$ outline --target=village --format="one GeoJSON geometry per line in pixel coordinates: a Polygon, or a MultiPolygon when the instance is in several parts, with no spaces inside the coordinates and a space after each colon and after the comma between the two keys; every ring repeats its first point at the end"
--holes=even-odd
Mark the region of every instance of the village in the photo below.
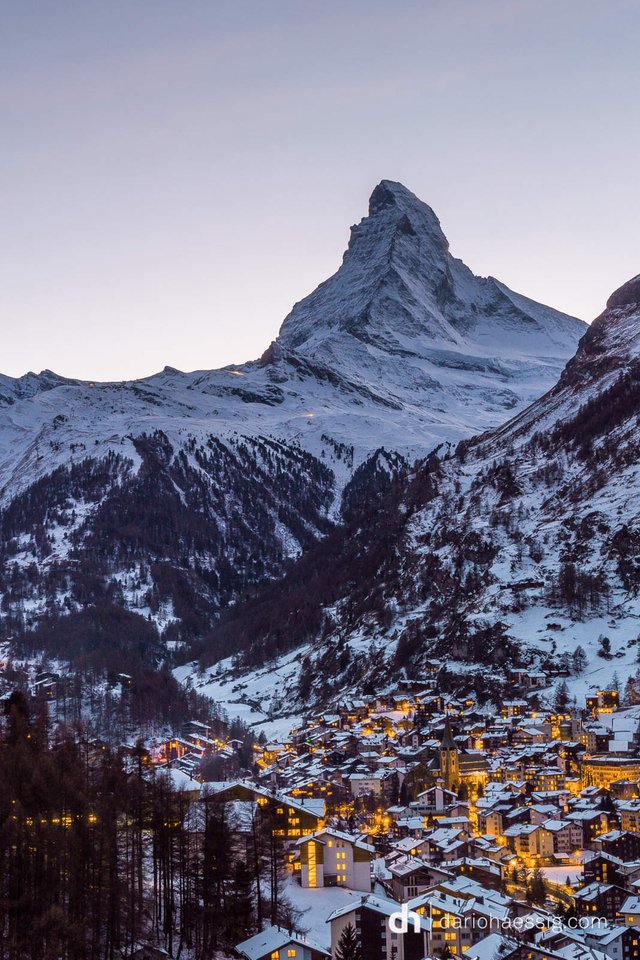
{"type": "Polygon", "coordinates": [[[288,888],[304,891],[306,912],[299,925],[307,934],[275,924],[236,945],[236,955],[247,960],[315,960],[356,956],[366,960],[421,960],[426,957],[517,958],[521,960],[634,960],[640,956],[640,745],[636,713],[621,708],[618,690],[602,690],[562,713],[531,709],[530,693],[549,684],[544,674],[515,670],[511,681],[516,695],[497,712],[469,697],[461,700],[438,692],[438,664],[433,662],[433,676],[422,684],[406,682],[392,694],[338,704],[332,712],[312,714],[283,740],[254,745],[254,776],[200,783],[199,771],[207,750],[232,752],[236,744],[211,741],[205,724],[190,724],[183,736],[163,744],[155,757],[190,796],[190,811],[213,801],[226,807],[238,833],[251,830],[252,809],[269,809],[273,834],[284,847],[288,888]]]}

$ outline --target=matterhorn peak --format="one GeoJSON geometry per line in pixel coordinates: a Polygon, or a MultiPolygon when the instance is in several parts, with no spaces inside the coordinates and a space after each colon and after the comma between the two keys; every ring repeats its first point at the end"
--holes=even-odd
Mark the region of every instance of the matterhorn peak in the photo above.
{"type": "Polygon", "coordinates": [[[419,199],[416,195],[400,182],[384,179],[374,188],[369,201],[369,216],[374,216],[384,209],[395,208],[406,213],[411,210],[429,211],[433,218],[438,222],[435,214],[428,205],[419,199]]]}
{"type": "MultiPolygon", "coordinates": [[[[301,351],[335,369],[360,344],[354,366],[361,370],[373,361],[372,352],[379,349],[404,358],[405,377],[408,357],[413,356],[421,370],[414,371],[417,390],[426,384],[457,378],[456,371],[472,363],[478,369],[510,379],[500,358],[515,338],[526,353],[538,358],[549,358],[557,377],[563,359],[572,353],[585,325],[509,291],[503,284],[476,276],[452,254],[435,212],[401,183],[384,179],[375,187],[370,198],[368,215],[352,228],[348,248],[338,271],[293,308],[281,327],[279,342],[284,349],[301,351]],[[365,343],[367,357],[360,355],[365,343]],[[442,372],[451,366],[451,376],[442,372]]],[[[539,382],[551,379],[549,372],[541,368],[539,382]]]]}
{"type": "Polygon", "coordinates": [[[374,188],[369,201],[369,215],[373,215],[383,208],[396,205],[399,200],[409,197],[414,201],[418,202],[416,197],[401,183],[394,181],[384,179],[374,188]]]}
{"type": "Polygon", "coordinates": [[[376,186],[370,197],[368,214],[353,231],[362,232],[362,228],[376,225],[381,218],[388,224],[394,225],[403,233],[417,237],[422,234],[429,234],[436,239],[443,252],[448,251],[448,244],[441,227],[439,219],[431,208],[401,183],[384,179],[376,186]]]}

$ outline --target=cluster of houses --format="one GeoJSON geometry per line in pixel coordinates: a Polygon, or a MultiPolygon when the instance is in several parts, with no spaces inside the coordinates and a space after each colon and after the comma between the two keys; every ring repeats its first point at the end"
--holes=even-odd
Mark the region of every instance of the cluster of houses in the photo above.
{"type": "Polygon", "coordinates": [[[286,845],[291,881],[317,893],[317,910],[325,910],[331,933],[331,951],[301,934],[273,926],[236,947],[239,956],[251,960],[316,960],[333,956],[347,927],[354,931],[364,960],[409,960],[466,955],[471,960],[607,960],[640,960],[640,749],[636,719],[619,710],[616,691],[601,691],[581,709],[562,713],[531,710],[526,692],[545,682],[543,674],[521,677],[520,698],[505,702],[499,714],[478,706],[473,698],[458,700],[426,687],[344,704],[331,713],[313,716],[282,741],[267,743],[257,756],[255,777],[231,783],[203,783],[199,799],[270,807],[274,833],[286,845]],[[339,887],[351,895],[336,909],[328,911],[321,890],[339,887]]]}
{"type": "Polygon", "coordinates": [[[230,760],[242,745],[240,740],[227,738],[222,740],[216,736],[210,724],[190,719],[185,725],[181,736],[177,736],[161,741],[152,753],[155,765],[165,766],[183,773],[196,780],[200,778],[202,765],[205,761],[214,757],[230,760]]]}
{"type": "MultiPolygon", "coordinates": [[[[478,960],[640,960],[640,734],[636,709],[621,710],[617,690],[600,690],[586,698],[583,708],[540,710],[538,694],[550,681],[543,672],[513,670],[513,695],[498,710],[479,705],[474,697],[453,697],[438,690],[438,662],[422,684],[406,682],[389,694],[338,704],[332,712],[311,714],[284,738],[254,746],[252,772],[237,780],[204,782],[203,769],[211,757],[233,760],[247,744],[217,736],[210,725],[191,720],[179,735],[157,744],[152,756],[190,800],[184,826],[201,834],[210,802],[226,805],[226,821],[248,854],[258,812],[268,813],[268,831],[281,843],[291,885],[300,885],[314,916],[326,924],[324,939],[281,926],[270,926],[236,946],[236,956],[248,960],[326,960],[337,955],[347,931],[356,939],[362,960],[417,960],[464,957],[478,960]]],[[[55,698],[60,677],[44,670],[33,678],[34,693],[55,698]]],[[[121,673],[110,681],[126,687],[132,679],[121,673]]]]}

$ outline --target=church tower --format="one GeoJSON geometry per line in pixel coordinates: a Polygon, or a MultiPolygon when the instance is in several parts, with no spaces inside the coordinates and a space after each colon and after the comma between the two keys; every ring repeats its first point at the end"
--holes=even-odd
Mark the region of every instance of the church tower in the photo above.
{"type": "Polygon", "coordinates": [[[460,780],[459,772],[458,751],[449,722],[446,719],[443,737],[441,742],[440,751],[440,776],[444,783],[444,789],[455,792],[458,789],[460,780]]]}

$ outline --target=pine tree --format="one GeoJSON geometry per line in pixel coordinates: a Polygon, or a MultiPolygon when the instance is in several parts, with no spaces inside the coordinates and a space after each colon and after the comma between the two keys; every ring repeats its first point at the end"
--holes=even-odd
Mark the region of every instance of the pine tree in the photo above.
{"type": "Polygon", "coordinates": [[[578,645],[575,650],[572,657],[573,671],[575,674],[579,674],[583,672],[587,665],[588,661],[585,651],[581,645],[578,645]]]}
{"type": "Polygon", "coordinates": [[[236,943],[248,938],[253,929],[253,899],[252,892],[253,880],[251,872],[243,861],[238,861],[235,866],[232,893],[230,899],[230,922],[231,942],[236,943]]]}
{"type": "Polygon", "coordinates": [[[601,647],[597,651],[597,655],[605,659],[611,659],[611,643],[610,639],[606,636],[600,635],[598,639],[601,647]]]}
{"type": "Polygon", "coordinates": [[[562,712],[566,710],[569,700],[569,693],[567,684],[564,680],[560,683],[559,683],[556,689],[554,701],[554,707],[557,711],[562,712]]]}
{"type": "Polygon", "coordinates": [[[527,886],[527,900],[532,903],[539,904],[543,904],[546,897],[546,884],[541,870],[537,868],[531,877],[527,886]]]}
{"type": "Polygon", "coordinates": [[[631,706],[637,704],[639,698],[637,678],[635,677],[629,677],[625,686],[623,698],[623,702],[625,706],[631,706]]]}
{"type": "Polygon", "coordinates": [[[334,952],[334,960],[363,960],[361,949],[357,939],[356,932],[352,924],[350,922],[343,930],[336,948],[334,952]]]}

